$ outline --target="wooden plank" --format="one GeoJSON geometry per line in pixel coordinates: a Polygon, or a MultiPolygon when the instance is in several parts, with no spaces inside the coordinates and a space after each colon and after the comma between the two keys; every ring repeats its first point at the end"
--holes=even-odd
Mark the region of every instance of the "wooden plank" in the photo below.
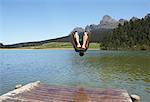
{"type": "Polygon", "coordinates": [[[35,82],[26,85],[20,88],[7,93],[1,96],[0,97],[0,102],[132,102],[126,90],[122,89],[109,89],[91,88],[73,87],[62,86],[50,85],[41,84],[40,82],[35,82]]]}

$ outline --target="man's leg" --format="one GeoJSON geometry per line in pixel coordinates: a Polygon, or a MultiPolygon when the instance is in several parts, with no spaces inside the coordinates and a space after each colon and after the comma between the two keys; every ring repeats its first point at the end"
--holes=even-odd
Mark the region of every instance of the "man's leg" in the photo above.
{"type": "Polygon", "coordinates": [[[77,47],[81,47],[81,45],[79,41],[79,36],[77,32],[74,34],[74,38],[75,38],[77,43],[77,47]]]}
{"type": "Polygon", "coordinates": [[[85,31],[83,38],[83,43],[82,48],[85,49],[86,49],[86,44],[88,37],[87,31],[86,33],[85,31]]]}

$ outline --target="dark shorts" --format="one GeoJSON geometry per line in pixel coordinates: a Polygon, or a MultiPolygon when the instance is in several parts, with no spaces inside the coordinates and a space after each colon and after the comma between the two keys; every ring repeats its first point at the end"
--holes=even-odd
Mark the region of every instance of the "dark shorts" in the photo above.
{"type": "Polygon", "coordinates": [[[83,44],[83,40],[84,32],[80,32],[78,33],[79,37],[79,41],[81,45],[83,44]]]}

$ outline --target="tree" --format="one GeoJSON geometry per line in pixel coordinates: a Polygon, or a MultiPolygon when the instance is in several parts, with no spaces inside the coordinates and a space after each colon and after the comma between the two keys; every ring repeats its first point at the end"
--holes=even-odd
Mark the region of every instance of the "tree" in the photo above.
{"type": "Polygon", "coordinates": [[[128,21],[124,22],[124,24],[123,25],[119,24],[117,28],[113,29],[111,33],[107,35],[103,41],[102,39],[102,46],[103,46],[108,49],[116,49],[120,48],[125,49],[123,48],[129,49],[133,49],[133,48],[145,50],[146,49],[150,49],[150,17],[146,17],[148,18],[144,18],[135,20],[131,20],[127,22],[128,21]],[[138,44],[138,48],[137,46],[138,44]]]}

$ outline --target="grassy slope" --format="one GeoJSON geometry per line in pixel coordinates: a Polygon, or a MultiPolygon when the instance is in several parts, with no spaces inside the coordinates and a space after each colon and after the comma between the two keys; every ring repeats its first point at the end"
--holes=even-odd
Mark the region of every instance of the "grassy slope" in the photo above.
{"type": "MultiPolygon", "coordinates": [[[[72,44],[69,42],[52,42],[44,44],[38,46],[34,46],[24,47],[20,47],[19,49],[45,49],[58,48],[58,49],[61,48],[73,48],[72,44]]],[[[97,43],[90,43],[89,49],[99,49],[100,47],[98,46],[101,46],[97,43]]],[[[10,48],[13,49],[17,49],[19,48],[10,48]]]]}

